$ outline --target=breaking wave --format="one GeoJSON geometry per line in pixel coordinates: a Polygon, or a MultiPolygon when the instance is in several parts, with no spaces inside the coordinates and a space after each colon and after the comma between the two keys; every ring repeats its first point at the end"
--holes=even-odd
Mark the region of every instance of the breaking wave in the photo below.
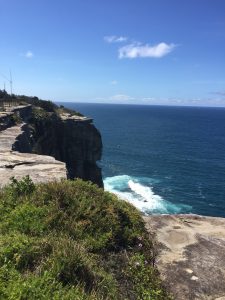
{"type": "Polygon", "coordinates": [[[154,184],[157,182],[153,179],[144,177],[133,177],[126,175],[119,175],[121,176],[106,177],[104,180],[104,184],[105,190],[111,192],[115,194],[120,198],[125,200],[132,204],[141,211],[146,214],[167,214],[182,213],[186,213],[190,212],[191,208],[190,206],[182,204],[175,204],[168,201],[161,196],[154,193],[154,184]]]}

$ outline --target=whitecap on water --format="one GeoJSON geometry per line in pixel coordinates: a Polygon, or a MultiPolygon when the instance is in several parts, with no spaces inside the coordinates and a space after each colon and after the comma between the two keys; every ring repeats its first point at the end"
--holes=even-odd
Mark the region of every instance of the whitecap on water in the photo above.
{"type": "Polygon", "coordinates": [[[153,213],[162,214],[169,214],[186,212],[190,211],[191,207],[186,205],[180,204],[175,204],[163,199],[163,197],[154,193],[153,189],[153,185],[156,181],[154,179],[143,177],[133,177],[126,175],[120,175],[118,176],[108,177],[104,179],[104,184],[105,190],[113,193],[117,195],[118,197],[127,201],[146,214],[155,214],[153,213]]]}

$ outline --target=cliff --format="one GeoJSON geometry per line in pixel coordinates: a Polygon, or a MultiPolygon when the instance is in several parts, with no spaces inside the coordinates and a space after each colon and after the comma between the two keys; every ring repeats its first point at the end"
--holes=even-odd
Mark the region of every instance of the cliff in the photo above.
{"type": "Polygon", "coordinates": [[[101,136],[90,119],[47,102],[42,102],[38,99],[31,99],[36,103],[9,108],[0,114],[0,210],[1,214],[0,229],[0,299],[80,299],[89,300],[112,299],[139,299],[150,298],[155,300],[170,299],[153,266],[154,252],[140,213],[130,204],[88,182],[81,180],[59,180],[63,178],[80,178],[91,181],[102,187],[101,169],[95,164],[101,158],[102,148],[101,136]],[[10,182],[11,176],[15,178],[10,182]]]}
{"type": "Polygon", "coordinates": [[[65,162],[67,170],[67,175],[69,179],[80,178],[84,180],[89,180],[101,187],[103,187],[103,183],[101,173],[101,169],[98,167],[96,162],[101,159],[102,151],[102,145],[101,136],[99,132],[92,123],[92,119],[84,118],[86,117],[73,116],[64,113],[59,116],[55,114],[42,118],[33,117],[31,120],[33,141],[33,144],[32,148],[35,153],[53,156],[57,160],[65,162]]]}
{"type": "Polygon", "coordinates": [[[18,178],[28,175],[36,182],[41,182],[66,178],[72,179],[76,178],[80,178],[84,180],[89,180],[101,187],[103,186],[101,171],[96,162],[101,159],[102,149],[101,135],[92,123],[92,119],[70,113],[63,110],[56,110],[54,105],[54,110],[49,111],[38,106],[25,105],[12,108],[6,112],[0,113],[0,179],[2,179],[0,185],[2,186],[8,182],[10,177],[14,176],[18,178]]]}
{"type": "MultiPolygon", "coordinates": [[[[141,216],[137,214],[135,208],[113,197],[111,202],[116,204],[115,208],[107,204],[111,196],[99,189],[81,181],[65,181],[61,183],[51,183],[35,187],[26,179],[21,183],[15,182],[0,194],[3,213],[7,215],[3,219],[1,227],[6,229],[3,244],[8,237],[14,242],[7,230],[12,226],[12,233],[17,227],[24,235],[24,231],[29,234],[26,221],[31,222],[31,228],[38,228],[40,203],[44,206],[40,226],[46,222],[46,229],[53,225],[60,229],[64,221],[63,238],[68,230],[68,237],[81,238],[76,241],[80,245],[87,233],[87,250],[81,249],[81,254],[86,253],[85,261],[93,254],[86,251],[94,244],[95,250],[99,250],[100,256],[96,258],[96,266],[101,260],[101,267],[106,267],[107,272],[112,267],[111,273],[116,277],[115,289],[119,287],[118,294],[115,299],[146,299],[171,299],[164,290],[164,285],[173,296],[175,300],[189,300],[196,299],[221,300],[225,299],[225,219],[191,215],[164,215],[143,217],[149,234],[147,237],[141,221],[141,216]],[[24,184],[31,184],[32,190],[29,202],[26,187],[23,200],[16,194],[24,189],[24,184]],[[158,268],[163,284],[163,288],[157,274],[151,265],[158,268]],[[101,235],[96,243],[96,234],[101,231],[101,235]],[[138,219],[138,231],[133,225],[138,219]],[[116,252],[110,253],[115,245],[117,245],[116,252]],[[50,209],[46,210],[46,204],[50,205],[50,209]],[[34,187],[37,191],[32,195],[34,187]],[[50,197],[55,208],[49,201],[50,197]],[[85,212],[83,206],[86,201],[85,212]],[[12,189],[15,194],[13,199],[12,189]],[[60,215],[66,210],[65,215],[60,215]],[[21,226],[23,219],[25,223],[21,226]]],[[[61,109],[49,107],[49,103],[44,103],[44,108],[38,106],[43,104],[38,101],[34,106],[28,105],[15,107],[6,112],[0,113],[0,187],[6,185],[11,177],[21,178],[28,174],[34,182],[59,181],[63,178],[75,178],[79,177],[85,180],[90,180],[102,187],[101,171],[96,162],[101,159],[102,145],[100,134],[93,124],[91,119],[61,109]]],[[[72,260],[71,267],[68,278],[74,277],[73,286],[82,281],[89,286],[90,279],[87,269],[93,270],[90,262],[74,275],[74,265],[72,260]]],[[[64,246],[61,247],[59,258],[73,258],[74,248],[65,255],[64,246]]],[[[100,278],[101,271],[96,277],[91,272],[91,284],[95,285],[95,278],[100,278]]],[[[19,249],[15,256],[19,259],[24,251],[19,249]]],[[[65,240],[59,240],[57,245],[65,245],[65,240]]],[[[43,260],[38,257],[37,262],[42,264],[43,260]]],[[[115,290],[108,297],[115,296],[115,290]]],[[[8,245],[4,254],[8,255],[8,245]]],[[[54,283],[62,278],[54,278],[54,283]]],[[[26,264],[22,273],[28,269],[26,264]]],[[[22,282],[18,281],[19,290],[22,282]]],[[[36,239],[41,235],[38,231],[36,239]]],[[[31,291],[35,291],[35,287],[31,287],[31,291]]],[[[10,286],[7,293],[11,293],[10,286]]],[[[40,241],[41,248],[44,243],[40,241]]],[[[48,280],[45,287],[49,286],[48,280]]],[[[35,256],[37,252],[34,246],[35,256]]],[[[13,278],[11,282],[17,281],[13,278]]]]}

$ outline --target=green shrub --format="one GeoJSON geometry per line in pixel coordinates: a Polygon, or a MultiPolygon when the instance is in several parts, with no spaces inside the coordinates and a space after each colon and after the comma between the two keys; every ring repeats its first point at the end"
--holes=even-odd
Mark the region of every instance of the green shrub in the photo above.
{"type": "Polygon", "coordinates": [[[66,181],[62,183],[50,183],[47,185],[40,185],[33,197],[37,203],[47,204],[51,206],[51,213],[48,217],[47,224],[48,228],[61,231],[65,231],[75,238],[86,241],[88,247],[96,251],[109,249],[116,250],[132,246],[136,243],[137,239],[144,231],[144,224],[137,210],[127,203],[118,199],[113,195],[102,190],[90,183],[84,182],[80,180],[74,181],[66,181]]]}
{"type": "Polygon", "coordinates": [[[11,178],[11,182],[8,187],[8,191],[15,197],[22,196],[20,195],[25,196],[30,194],[35,190],[35,186],[34,184],[28,175],[21,180],[19,182],[17,179],[13,177],[11,178]]]}
{"type": "Polygon", "coordinates": [[[104,191],[91,183],[80,180],[56,182],[34,185],[31,179],[27,177],[20,181],[14,180],[0,192],[0,299],[20,300],[29,299],[82,299],[86,300],[109,299],[152,299],[156,300],[169,299],[162,286],[157,273],[153,266],[154,251],[152,242],[145,229],[141,215],[133,206],[104,191]]]}
{"type": "Polygon", "coordinates": [[[137,300],[153,300],[157,299],[158,300],[171,299],[166,293],[162,286],[161,282],[158,278],[158,273],[156,269],[147,261],[144,255],[137,253],[132,256],[129,262],[128,266],[127,271],[134,285],[134,289],[137,295],[137,300]]]}
{"type": "Polygon", "coordinates": [[[94,300],[101,299],[96,297],[94,293],[87,295],[83,289],[79,286],[64,286],[53,277],[50,272],[46,271],[40,276],[31,273],[24,277],[16,270],[5,265],[4,267],[0,269],[0,299],[9,300],[69,300],[94,300]]]}
{"type": "Polygon", "coordinates": [[[29,237],[26,235],[18,233],[10,234],[12,235],[3,236],[1,237],[0,250],[0,264],[2,265],[8,262],[14,266],[17,270],[24,271],[28,269],[32,270],[38,263],[46,257],[52,252],[52,247],[46,238],[38,239],[29,237]]]}
{"type": "Polygon", "coordinates": [[[38,207],[31,203],[21,203],[8,213],[8,215],[3,219],[1,224],[0,225],[0,229],[5,232],[9,230],[13,230],[15,231],[17,230],[22,233],[28,234],[32,236],[36,235],[40,235],[46,229],[45,218],[47,214],[47,208],[45,207],[38,207]]]}

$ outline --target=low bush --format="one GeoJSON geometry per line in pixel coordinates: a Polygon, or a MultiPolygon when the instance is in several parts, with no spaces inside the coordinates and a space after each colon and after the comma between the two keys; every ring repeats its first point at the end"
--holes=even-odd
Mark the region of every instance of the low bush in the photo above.
{"type": "Polygon", "coordinates": [[[11,183],[0,192],[0,299],[20,300],[25,299],[82,299],[86,300],[109,299],[169,299],[159,279],[158,274],[153,266],[154,254],[153,244],[146,231],[140,214],[133,206],[104,191],[91,183],[80,180],[56,182],[36,185],[27,177],[20,181],[13,179],[11,183]]]}

